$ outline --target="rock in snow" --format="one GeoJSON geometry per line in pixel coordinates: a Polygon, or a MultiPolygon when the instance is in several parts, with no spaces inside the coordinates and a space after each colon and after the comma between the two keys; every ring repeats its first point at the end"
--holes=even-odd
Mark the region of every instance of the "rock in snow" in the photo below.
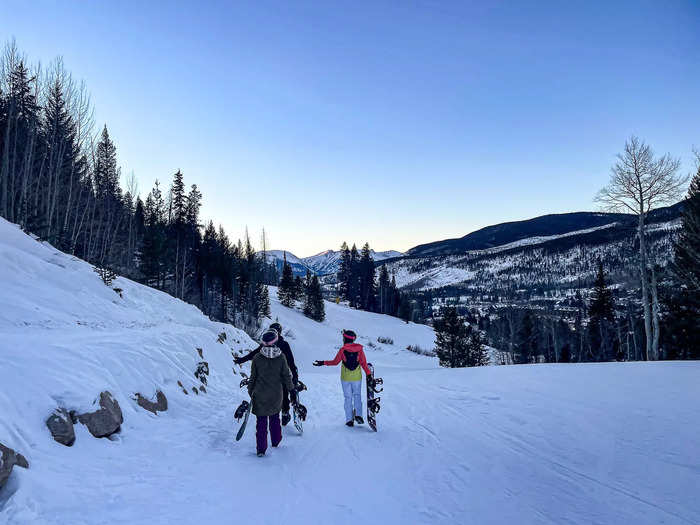
{"type": "Polygon", "coordinates": [[[28,462],[24,456],[7,447],[0,443],[0,489],[4,486],[10,475],[15,465],[24,468],[29,468],[28,462]]]}
{"type": "Polygon", "coordinates": [[[75,441],[75,435],[72,418],[69,412],[62,408],[57,408],[46,421],[46,425],[50,431],[54,440],[61,444],[71,447],[75,441]]]}
{"type": "Polygon", "coordinates": [[[107,437],[119,431],[121,423],[123,423],[123,416],[119,405],[112,395],[109,391],[103,391],[100,395],[100,409],[94,412],[83,414],[79,416],[79,421],[86,425],[91,434],[96,438],[107,437]]]}
{"type": "Polygon", "coordinates": [[[137,404],[143,408],[155,414],[160,411],[167,411],[168,407],[167,399],[165,395],[162,391],[158,390],[156,394],[156,402],[151,401],[143,396],[139,393],[136,394],[137,404]]]}

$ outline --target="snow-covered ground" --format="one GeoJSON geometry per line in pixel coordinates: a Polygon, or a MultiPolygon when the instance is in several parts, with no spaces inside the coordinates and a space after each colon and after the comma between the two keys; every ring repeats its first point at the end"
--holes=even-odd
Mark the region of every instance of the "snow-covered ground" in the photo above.
{"type": "Polygon", "coordinates": [[[284,325],[308,390],[302,397],[310,412],[302,437],[290,426],[279,449],[271,449],[265,458],[256,458],[252,428],[238,444],[232,415],[243,395],[233,374],[230,349],[250,348],[254,342],[233,327],[210,322],[196,309],[166,295],[120,278],[113,285],[123,289],[123,299],[101,282],[90,266],[37,242],[0,219],[0,442],[26,455],[30,469],[16,468],[0,495],[0,524],[342,523],[617,524],[700,523],[700,503],[696,494],[700,479],[700,362],[514,366],[453,370],[439,369],[435,359],[405,351],[407,344],[432,348],[432,329],[326,302],[327,321],[319,324],[278,304],[272,289],[273,317],[284,325]],[[334,356],[342,327],[356,330],[385,385],[376,434],[363,427],[345,428],[337,367],[312,368],[311,361],[334,356]],[[43,421],[57,405],[86,410],[103,389],[110,389],[120,403],[126,419],[116,439],[95,439],[80,425],[76,425],[77,441],[71,449],[53,442],[43,421]],[[193,386],[199,346],[211,368],[207,394],[184,396],[176,381],[193,386]],[[139,408],[130,397],[136,390],[150,396],[159,388],[168,396],[169,410],[155,416],[139,408]],[[229,336],[223,345],[215,341],[221,330],[229,336]],[[393,339],[393,344],[378,344],[377,337],[393,339]]]}

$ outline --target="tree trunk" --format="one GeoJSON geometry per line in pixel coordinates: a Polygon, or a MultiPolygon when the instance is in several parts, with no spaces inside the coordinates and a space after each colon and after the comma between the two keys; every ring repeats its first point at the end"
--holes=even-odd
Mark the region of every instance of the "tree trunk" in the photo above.
{"type": "Polygon", "coordinates": [[[639,216],[638,231],[640,246],[640,274],[644,320],[646,344],[645,351],[645,360],[653,359],[653,350],[652,341],[653,339],[650,302],[649,296],[646,257],[646,250],[644,226],[644,213],[642,209],[639,216]]]}
{"type": "Polygon", "coordinates": [[[660,329],[660,310],[658,298],[658,290],[654,266],[652,263],[651,268],[651,285],[652,307],[653,335],[652,347],[653,357],[654,361],[660,359],[659,349],[660,329]]]}

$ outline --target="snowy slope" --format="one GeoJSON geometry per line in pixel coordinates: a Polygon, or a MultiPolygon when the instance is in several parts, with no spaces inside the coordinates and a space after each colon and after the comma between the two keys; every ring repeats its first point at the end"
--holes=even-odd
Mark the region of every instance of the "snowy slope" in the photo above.
{"type": "Polygon", "coordinates": [[[86,264],[30,239],[7,222],[0,220],[0,441],[26,455],[31,469],[16,469],[0,494],[0,524],[87,524],[372,523],[587,524],[594,523],[683,524],[700,522],[700,503],[695,494],[699,478],[700,362],[517,366],[454,370],[439,369],[436,360],[405,351],[407,344],[431,347],[433,334],[428,328],[326,302],[327,320],[320,324],[278,304],[271,289],[273,316],[283,323],[308,390],[302,397],[310,412],[303,437],[286,427],[281,448],[270,450],[265,458],[255,458],[253,433],[249,430],[241,442],[234,442],[233,411],[243,395],[231,370],[230,344],[239,350],[254,344],[235,328],[208,321],[194,307],[121,278],[114,283],[125,290],[123,300],[105,286],[86,264]],[[376,435],[365,427],[345,428],[337,367],[312,368],[312,359],[330,358],[338,347],[342,327],[355,329],[385,383],[376,435]],[[105,388],[112,390],[126,416],[122,431],[114,440],[92,438],[82,426],[76,426],[77,442],[69,449],[53,442],[42,421],[57,404],[87,409],[95,395],[105,388]],[[207,395],[183,395],[176,386],[177,379],[190,385],[199,346],[212,367],[207,395]],[[161,387],[169,398],[169,410],[156,416],[139,409],[129,397],[136,390],[148,395],[161,387]],[[214,340],[222,329],[229,335],[225,346],[214,340]],[[394,344],[376,344],[378,336],[393,338],[394,344]]]}

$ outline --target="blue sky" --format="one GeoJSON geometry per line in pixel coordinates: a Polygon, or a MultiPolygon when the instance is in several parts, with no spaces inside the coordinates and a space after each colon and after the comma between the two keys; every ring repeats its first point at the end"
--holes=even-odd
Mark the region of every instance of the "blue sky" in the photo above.
{"type": "Polygon", "coordinates": [[[135,172],[144,195],[156,179],[166,183],[181,168],[187,184],[197,183],[204,194],[203,217],[222,224],[236,238],[247,226],[254,239],[265,226],[273,246],[305,256],[348,242],[369,242],[375,249],[407,249],[420,243],[462,235],[486,225],[551,213],[595,209],[591,198],[608,179],[609,167],[631,133],[641,136],[657,150],[683,157],[685,172],[691,169],[691,147],[700,144],[700,1],[538,2],[90,2],[0,0],[0,40],[14,39],[31,60],[46,62],[60,54],[75,77],[86,80],[95,104],[98,126],[106,123],[116,143],[123,173],[135,172]]]}

